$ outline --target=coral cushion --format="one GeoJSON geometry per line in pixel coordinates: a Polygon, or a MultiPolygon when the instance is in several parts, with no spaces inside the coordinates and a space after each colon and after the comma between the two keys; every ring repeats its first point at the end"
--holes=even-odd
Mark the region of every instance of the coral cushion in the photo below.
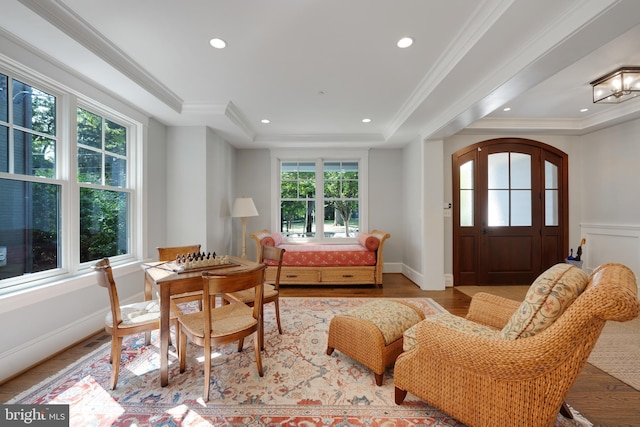
{"type": "Polygon", "coordinates": [[[378,238],[373,235],[365,233],[359,233],[357,237],[357,241],[363,246],[369,250],[374,251],[378,249],[380,242],[378,238]]]}
{"type": "Polygon", "coordinates": [[[281,233],[274,233],[270,235],[266,234],[259,236],[262,245],[267,246],[279,246],[283,241],[283,237],[281,233]]]}
{"type": "Polygon", "coordinates": [[[588,278],[585,272],[570,264],[561,263],[555,265],[544,272],[536,279],[529,289],[524,300],[503,329],[501,335],[504,340],[511,340],[532,336],[550,326],[573,302],[584,290],[588,282],[588,278]]]}

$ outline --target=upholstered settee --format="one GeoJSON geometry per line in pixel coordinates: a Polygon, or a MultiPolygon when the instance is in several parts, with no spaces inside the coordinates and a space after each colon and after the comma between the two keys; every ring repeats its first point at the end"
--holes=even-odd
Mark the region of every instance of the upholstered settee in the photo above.
{"type": "Polygon", "coordinates": [[[640,311],[636,278],[630,269],[620,264],[603,264],[587,277],[583,271],[567,264],[558,264],[545,272],[532,284],[524,301],[518,302],[485,293],[476,294],[473,298],[466,319],[449,314],[429,316],[404,333],[404,352],[397,358],[394,371],[395,401],[400,405],[408,392],[439,408],[469,426],[553,426],[559,410],[564,409],[564,399],[587,360],[607,320],[627,321],[637,317],[640,311]]]}
{"type": "MultiPolygon", "coordinates": [[[[280,280],[280,284],[304,284],[308,285],[329,284],[375,284],[382,287],[382,275],[384,263],[383,250],[385,240],[389,238],[391,234],[378,230],[374,230],[369,233],[358,233],[357,238],[357,243],[345,244],[285,243],[281,233],[272,233],[268,230],[262,230],[250,235],[256,244],[258,260],[263,246],[278,246],[286,249],[283,259],[280,280]]],[[[266,273],[266,281],[271,282],[275,281],[276,266],[268,265],[266,273]]]]}

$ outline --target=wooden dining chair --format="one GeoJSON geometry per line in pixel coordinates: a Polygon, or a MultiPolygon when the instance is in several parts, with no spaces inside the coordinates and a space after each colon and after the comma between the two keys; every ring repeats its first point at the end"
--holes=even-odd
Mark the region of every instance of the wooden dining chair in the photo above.
{"type": "MultiPolygon", "coordinates": [[[[201,244],[195,244],[193,245],[171,247],[157,247],[158,257],[158,261],[174,261],[178,255],[185,255],[197,253],[200,253],[201,249],[201,244]]],[[[195,292],[189,292],[172,296],[172,300],[177,303],[185,303],[193,301],[198,301],[198,310],[202,310],[203,293],[200,290],[195,292]]]]}
{"type": "MultiPolygon", "coordinates": [[[[281,323],[279,307],[279,286],[282,263],[285,249],[273,246],[267,246],[263,245],[261,250],[260,263],[266,263],[266,265],[273,265],[277,266],[274,284],[264,284],[264,290],[263,305],[273,302],[275,307],[276,318],[279,334],[283,334],[281,323]]],[[[245,290],[224,295],[224,299],[228,301],[239,301],[251,306],[253,305],[253,293],[249,290],[245,290]]],[[[264,345],[264,322],[261,331],[261,341],[264,345]]]]}
{"type": "Polygon", "coordinates": [[[264,272],[266,268],[265,264],[260,264],[249,270],[218,274],[206,271],[202,273],[204,302],[204,310],[197,312],[185,314],[179,318],[180,326],[180,348],[179,352],[180,372],[184,372],[186,364],[186,349],[187,339],[193,343],[204,348],[204,400],[208,402],[211,376],[211,346],[217,344],[224,344],[242,340],[248,336],[254,334],[254,345],[256,361],[259,375],[263,376],[261,353],[260,329],[262,322],[261,312],[263,293],[264,272]],[[254,295],[253,308],[241,302],[235,301],[231,303],[208,309],[211,305],[211,300],[218,296],[244,290],[252,290],[254,295]]]}
{"type": "MultiPolygon", "coordinates": [[[[160,328],[160,308],[157,300],[144,301],[124,305],[120,305],[116,284],[113,277],[112,270],[108,258],[104,258],[91,267],[96,271],[98,285],[108,289],[110,304],[110,309],[105,318],[105,331],[110,334],[112,339],[110,361],[112,365],[112,370],[110,383],[111,389],[115,389],[118,379],[123,340],[125,336],[141,333],[147,333],[160,328]]],[[[179,335],[177,318],[181,315],[180,309],[172,301],[171,306],[170,323],[176,327],[176,339],[179,335]]],[[[175,345],[178,350],[180,345],[175,345]]]]}

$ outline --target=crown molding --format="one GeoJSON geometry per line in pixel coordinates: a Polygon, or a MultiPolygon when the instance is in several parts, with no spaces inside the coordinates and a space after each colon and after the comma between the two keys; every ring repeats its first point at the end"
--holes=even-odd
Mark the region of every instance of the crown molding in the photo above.
{"type": "Polygon", "coordinates": [[[60,1],[56,0],[17,0],[21,3],[100,58],[144,89],[156,98],[178,113],[182,111],[183,100],[165,86],[109,40],[60,1]]]}
{"type": "Polygon", "coordinates": [[[233,103],[229,101],[225,109],[225,116],[239,128],[251,141],[255,141],[255,133],[247,120],[233,103]]]}
{"type": "Polygon", "coordinates": [[[514,0],[485,0],[476,7],[476,12],[473,16],[462,28],[452,43],[444,49],[444,54],[435,62],[435,66],[425,75],[417,87],[393,117],[385,131],[385,139],[390,139],[419,107],[460,61],[473,47],[477,42],[495,23],[510,6],[514,0]]]}

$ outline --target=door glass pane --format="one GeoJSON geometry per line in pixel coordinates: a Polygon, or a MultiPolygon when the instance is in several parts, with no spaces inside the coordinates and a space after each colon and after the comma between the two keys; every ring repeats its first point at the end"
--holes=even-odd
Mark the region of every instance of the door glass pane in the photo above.
{"type": "Polygon", "coordinates": [[[513,190],[511,193],[511,226],[532,226],[531,205],[531,190],[513,190]]]}
{"type": "Polygon", "coordinates": [[[558,190],[558,166],[548,161],[545,161],[545,226],[559,226],[559,213],[558,190]]]}
{"type": "Polygon", "coordinates": [[[558,169],[557,165],[553,164],[548,161],[545,161],[545,189],[558,189],[558,169]]]}
{"type": "Polygon", "coordinates": [[[488,190],[488,226],[509,226],[509,190],[488,190]]]}
{"type": "Polygon", "coordinates": [[[470,227],[474,225],[473,218],[473,205],[474,201],[473,198],[474,194],[472,190],[460,190],[460,226],[465,227],[470,227]]]}
{"type": "Polygon", "coordinates": [[[472,160],[467,162],[460,166],[460,189],[474,189],[473,174],[474,161],[472,160]]]}
{"type": "Polygon", "coordinates": [[[510,170],[511,174],[511,189],[531,189],[531,156],[527,154],[517,153],[510,153],[511,161],[511,166],[510,170]]]}
{"type": "Polygon", "coordinates": [[[558,206],[558,191],[553,189],[551,190],[545,190],[545,226],[558,226],[559,222],[558,217],[559,217],[558,206]]]}
{"type": "Polygon", "coordinates": [[[474,182],[473,178],[474,170],[474,161],[470,160],[460,166],[459,170],[460,192],[460,226],[466,227],[470,227],[474,225],[473,217],[474,219],[474,182]]]}
{"type": "Polygon", "coordinates": [[[505,189],[509,188],[509,153],[497,153],[488,155],[488,189],[505,189]]]}

